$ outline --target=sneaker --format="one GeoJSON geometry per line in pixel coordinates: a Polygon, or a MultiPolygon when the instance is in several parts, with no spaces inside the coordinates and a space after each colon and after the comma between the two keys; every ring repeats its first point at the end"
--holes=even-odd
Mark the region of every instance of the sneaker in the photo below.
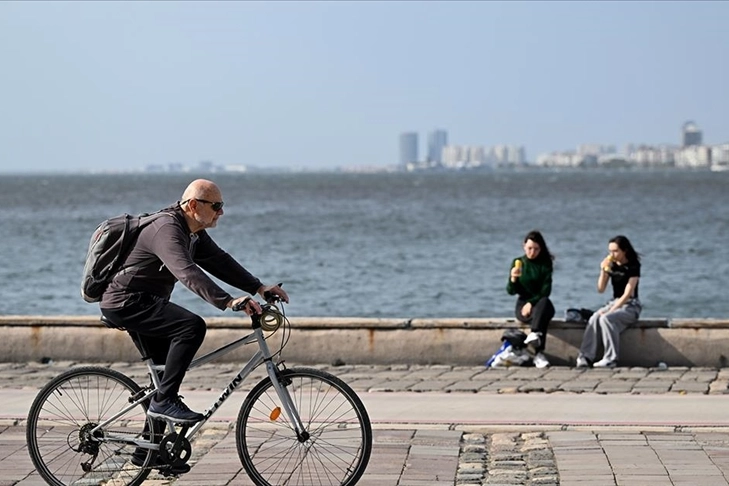
{"type": "Polygon", "coordinates": [[[192,411],[181,401],[181,396],[174,399],[166,399],[161,402],[157,402],[156,400],[152,400],[147,411],[148,416],[156,419],[169,420],[177,424],[193,424],[200,421],[205,417],[202,414],[192,411]]]}
{"type": "Polygon", "coordinates": [[[525,338],[524,343],[527,346],[529,346],[537,350],[541,344],[542,340],[542,334],[538,332],[530,332],[528,336],[525,338]]]}
{"type": "Polygon", "coordinates": [[[593,368],[615,368],[618,364],[614,361],[609,360],[605,359],[601,359],[593,364],[593,368]]]}
{"type": "Polygon", "coordinates": [[[545,357],[543,353],[539,352],[533,358],[533,362],[535,367],[538,368],[545,368],[549,366],[550,364],[546,357],[545,357]]]}
{"type": "MultiPolygon", "coordinates": [[[[172,475],[177,475],[184,474],[190,471],[191,467],[186,463],[174,465],[167,464],[162,461],[161,457],[157,456],[152,466],[153,469],[157,469],[161,471],[166,472],[172,475]]],[[[142,467],[146,456],[146,451],[142,449],[141,455],[133,454],[131,460],[132,464],[138,467],[142,467]]]]}
{"type": "Polygon", "coordinates": [[[589,368],[590,364],[588,360],[584,357],[579,355],[576,361],[576,367],[579,368],[589,368]]]}

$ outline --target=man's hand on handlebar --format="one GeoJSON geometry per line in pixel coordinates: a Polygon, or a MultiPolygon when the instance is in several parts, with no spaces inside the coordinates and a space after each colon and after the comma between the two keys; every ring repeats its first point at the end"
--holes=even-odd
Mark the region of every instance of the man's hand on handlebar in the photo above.
{"type": "Polygon", "coordinates": [[[277,285],[269,285],[271,286],[262,285],[258,290],[258,294],[262,297],[267,301],[269,301],[273,295],[285,303],[289,303],[289,299],[287,294],[281,287],[282,283],[277,285]]]}
{"type": "MultiPolygon", "coordinates": [[[[263,311],[261,305],[253,298],[248,296],[232,299],[226,306],[234,311],[243,311],[249,316],[262,314],[263,311]]],[[[281,288],[282,284],[268,286],[263,285],[257,290],[257,294],[261,295],[269,304],[279,300],[288,304],[289,301],[287,293],[281,288]]]]}
{"type": "Polygon", "coordinates": [[[236,311],[241,311],[245,312],[249,316],[262,313],[262,309],[259,303],[253,298],[249,296],[241,297],[232,300],[228,303],[228,307],[236,311]]]}

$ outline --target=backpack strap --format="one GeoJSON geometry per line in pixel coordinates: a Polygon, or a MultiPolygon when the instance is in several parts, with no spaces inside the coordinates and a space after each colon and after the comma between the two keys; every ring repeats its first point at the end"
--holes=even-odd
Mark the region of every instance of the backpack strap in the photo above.
{"type": "MultiPolygon", "coordinates": [[[[165,215],[174,216],[169,210],[174,208],[166,208],[151,214],[146,214],[141,216],[139,226],[139,233],[146,226],[165,215]]],[[[135,265],[131,265],[126,267],[123,267],[112,276],[109,280],[109,282],[119,276],[140,268],[156,260],[158,257],[151,257],[135,265]]]]}

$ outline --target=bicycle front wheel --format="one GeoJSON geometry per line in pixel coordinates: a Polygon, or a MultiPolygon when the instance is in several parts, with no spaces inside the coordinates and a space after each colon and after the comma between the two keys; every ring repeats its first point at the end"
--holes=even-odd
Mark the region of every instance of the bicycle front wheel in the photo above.
{"type": "Polygon", "coordinates": [[[237,422],[236,441],[240,459],[251,480],[258,486],[355,485],[365,471],[372,449],[372,432],[368,415],[361,401],[354,391],[339,378],[320,370],[304,368],[293,368],[279,373],[279,383],[285,388],[305,428],[303,435],[297,434],[270,379],[264,379],[249,393],[240,410],[237,422]]]}
{"type": "Polygon", "coordinates": [[[65,372],[53,379],[39,392],[30,409],[27,422],[27,443],[30,456],[39,473],[47,483],[54,486],[95,485],[135,486],[141,484],[150,472],[149,465],[157,454],[149,449],[137,449],[134,440],[150,440],[150,430],[154,430],[152,421],[146,415],[146,404],[141,403],[131,407],[131,398],[140,392],[140,387],[130,378],[113,370],[97,367],[82,367],[65,372]],[[116,415],[120,416],[105,427],[97,427],[116,415]]]}

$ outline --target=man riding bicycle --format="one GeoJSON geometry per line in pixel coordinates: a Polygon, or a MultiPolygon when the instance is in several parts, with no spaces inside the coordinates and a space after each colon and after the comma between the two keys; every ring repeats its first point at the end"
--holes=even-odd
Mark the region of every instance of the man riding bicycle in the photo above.
{"type": "Polygon", "coordinates": [[[179,203],[165,210],[170,215],[160,217],[144,227],[122,266],[124,270],[116,274],[104,292],[100,305],[102,315],[114,326],[136,333],[150,352],[155,363],[165,365],[160,386],[148,409],[148,416],[181,424],[192,424],[201,420],[203,415],[191,410],[180,400],[179,390],[187,369],[205,338],[206,324],[202,318],[169,300],[177,280],[206,301],[222,310],[236,305],[249,315],[262,312],[260,305],[248,296],[235,298],[215,283],[205,272],[234,287],[253,295],[269,292],[288,304],[288,294],[278,285],[265,285],[216,244],[205,229],[215,227],[219,218],[224,214],[222,194],[217,185],[209,180],[198,179],[188,185],[179,203]]]}

